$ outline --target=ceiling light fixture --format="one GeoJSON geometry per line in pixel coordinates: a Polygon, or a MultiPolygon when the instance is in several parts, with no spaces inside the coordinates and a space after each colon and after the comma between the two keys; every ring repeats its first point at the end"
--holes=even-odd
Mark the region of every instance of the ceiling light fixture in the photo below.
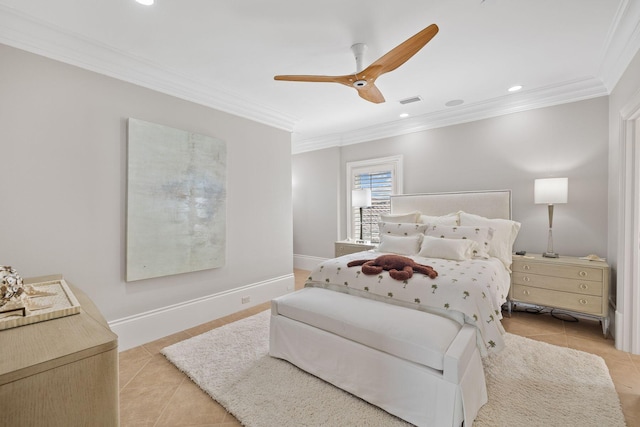
{"type": "Polygon", "coordinates": [[[398,116],[401,118],[405,118],[409,117],[409,113],[402,113],[398,116]]]}
{"type": "Polygon", "coordinates": [[[419,96],[412,96],[414,97],[407,98],[399,101],[400,104],[405,105],[411,103],[422,101],[421,97],[419,96]]]}
{"type": "Polygon", "coordinates": [[[457,100],[452,100],[445,103],[445,106],[448,107],[452,107],[460,105],[464,103],[464,101],[459,99],[455,99],[457,100]]]}
{"type": "Polygon", "coordinates": [[[142,5],[149,6],[154,4],[154,0],[134,0],[138,3],[142,5]]]}
{"type": "Polygon", "coordinates": [[[510,92],[515,92],[520,90],[524,87],[521,85],[514,85],[507,90],[510,92]]]}

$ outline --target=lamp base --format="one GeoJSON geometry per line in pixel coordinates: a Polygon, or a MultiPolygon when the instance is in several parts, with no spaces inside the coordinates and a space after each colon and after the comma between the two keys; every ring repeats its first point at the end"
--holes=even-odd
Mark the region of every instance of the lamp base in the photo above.
{"type": "Polygon", "coordinates": [[[550,252],[546,252],[542,254],[543,257],[552,258],[559,258],[559,254],[558,253],[550,252]]]}

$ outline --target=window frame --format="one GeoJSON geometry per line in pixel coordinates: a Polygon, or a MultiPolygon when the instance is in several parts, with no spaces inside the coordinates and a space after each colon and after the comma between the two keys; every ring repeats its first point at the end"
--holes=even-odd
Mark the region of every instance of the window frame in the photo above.
{"type": "Polygon", "coordinates": [[[354,239],[354,226],[353,209],[351,205],[351,191],[353,190],[354,176],[359,173],[369,173],[377,171],[391,171],[392,177],[392,190],[391,195],[403,194],[403,155],[395,155],[386,157],[357,161],[347,162],[346,165],[346,222],[347,238],[354,239]]]}

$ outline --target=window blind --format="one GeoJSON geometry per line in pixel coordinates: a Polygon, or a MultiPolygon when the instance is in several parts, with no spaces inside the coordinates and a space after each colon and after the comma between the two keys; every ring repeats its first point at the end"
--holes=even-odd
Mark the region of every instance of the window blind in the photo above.
{"type": "MultiPolygon", "coordinates": [[[[364,240],[368,240],[374,243],[379,243],[380,240],[378,223],[380,219],[380,214],[385,214],[390,212],[390,197],[393,193],[394,187],[392,170],[383,170],[372,172],[360,172],[356,171],[353,176],[352,189],[371,189],[371,206],[363,209],[362,227],[364,240]]],[[[354,238],[359,237],[360,223],[360,212],[359,208],[353,208],[352,215],[354,238]]]]}

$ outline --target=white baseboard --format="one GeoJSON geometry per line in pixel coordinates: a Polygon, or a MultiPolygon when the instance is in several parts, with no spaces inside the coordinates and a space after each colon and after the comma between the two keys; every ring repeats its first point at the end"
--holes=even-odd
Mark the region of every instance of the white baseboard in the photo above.
{"type": "MultiPolygon", "coordinates": [[[[622,334],[622,328],[616,328],[614,337],[615,347],[616,349],[629,352],[631,349],[627,349],[625,345],[624,338],[622,334]]],[[[613,317],[614,321],[614,325],[622,325],[624,318],[623,314],[616,310],[613,317]]]]}
{"type": "Polygon", "coordinates": [[[119,351],[123,351],[196,326],[263,303],[294,290],[295,282],[294,275],[290,274],[211,295],[108,322],[110,327],[118,336],[119,351]],[[251,302],[241,303],[244,297],[249,297],[251,302]]]}
{"type": "Polygon", "coordinates": [[[294,260],[293,264],[295,269],[307,270],[310,271],[314,269],[318,264],[327,260],[327,258],[316,257],[312,256],[304,255],[300,255],[294,254],[294,260]]]}

